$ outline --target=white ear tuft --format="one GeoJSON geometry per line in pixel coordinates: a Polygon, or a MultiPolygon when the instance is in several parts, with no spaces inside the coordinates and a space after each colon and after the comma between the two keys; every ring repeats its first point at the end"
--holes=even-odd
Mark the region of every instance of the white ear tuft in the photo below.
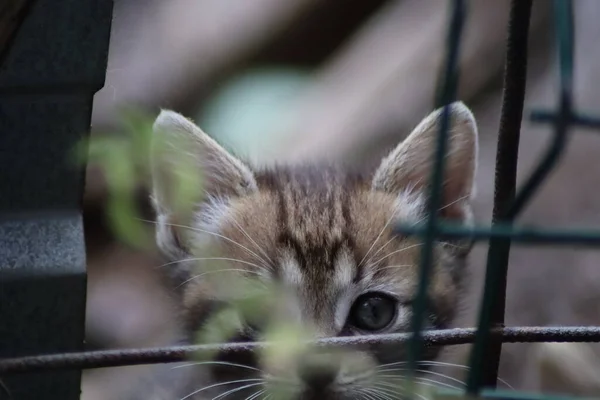
{"type": "MultiPolygon", "coordinates": [[[[477,167],[478,147],[478,134],[475,119],[470,110],[461,102],[456,102],[449,105],[449,114],[450,118],[445,166],[442,208],[440,212],[444,217],[464,221],[470,218],[470,201],[473,196],[474,190],[473,186],[477,167]]],[[[443,107],[431,113],[413,130],[411,134],[386,157],[382,161],[374,176],[372,183],[373,189],[398,194],[406,190],[423,191],[429,187],[429,181],[434,160],[443,107]]]]}

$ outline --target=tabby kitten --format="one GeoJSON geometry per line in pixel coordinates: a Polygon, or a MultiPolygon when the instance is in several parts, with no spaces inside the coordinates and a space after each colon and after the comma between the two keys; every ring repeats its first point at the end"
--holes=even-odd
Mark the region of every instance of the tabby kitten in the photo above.
{"type": "MultiPolygon", "coordinates": [[[[392,226],[399,222],[416,222],[424,220],[429,177],[442,110],[438,109],[425,118],[381,163],[374,173],[356,174],[331,166],[282,166],[257,170],[228,152],[189,120],[172,111],[162,111],[155,122],[155,134],[170,144],[169,150],[153,158],[153,202],[157,215],[157,245],[172,264],[168,267],[176,274],[181,305],[181,320],[190,336],[228,299],[212,286],[207,274],[198,274],[212,258],[227,262],[227,274],[251,277],[263,282],[275,282],[285,289],[285,316],[311,329],[315,338],[403,332],[410,329],[411,307],[417,285],[421,244],[418,237],[392,236],[392,226]],[[188,158],[202,173],[202,197],[191,214],[181,215],[174,208],[174,185],[168,173],[176,161],[188,158]],[[177,145],[182,139],[188,142],[184,149],[177,145]]],[[[283,366],[263,363],[254,357],[221,356],[215,364],[167,366],[147,386],[149,393],[136,392],[142,399],[261,399],[267,397],[264,385],[272,381],[284,382],[289,391],[303,399],[372,399],[377,390],[389,398],[400,398],[376,383],[377,376],[387,371],[387,377],[405,360],[405,350],[399,345],[370,345],[344,357],[321,354],[301,358],[283,366]]],[[[472,219],[471,201],[478,154],[477,128],[473,115],[462,102],[450,104],[450,126],[441,218],[469,225],[472,219]]],[[[434,268],[429,292],[428,329],[449,328],[459,308],[465,276],[465,260],[471,248],[471,242],[436,242],[434,250],[434,268]]],[[[262,327],[240,320],[236,341],[258,340],[262,327]]],[[[424,354],[424,360],[435,360],[440,349],[430,348],[424,354]]],[[[278,315],[276,311],[264,309],[263,314],[278,315]]]]}

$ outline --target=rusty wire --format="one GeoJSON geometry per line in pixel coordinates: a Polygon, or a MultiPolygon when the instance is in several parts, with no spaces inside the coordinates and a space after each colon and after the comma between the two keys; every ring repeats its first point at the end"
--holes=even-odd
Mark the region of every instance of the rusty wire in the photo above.
{"type": "MultiPolygon", "coordinates": [[[[237,343],[138,349],[124,349],[39,355],[4,359],[0,360],[0,376],[55,370],[73,370],[102,368],[135,365],[179,362],[212,354],[216,351],[227,353],[246,353],[269,346],[263,342],[237,343]]],[[[547,342],[600,342],[600,327],[516,327],[492,330],[492,337],[506,343],[547,342]]],[[[379,344],[405,344],[412,338],[410,333],[396,334],[330,338],[314,342],[316,346],[335,347],[352,347],[379,344]]],[[[423,343],[427,346],[446,346],[472,343],[476,333],[476,328],[456,328],[454,329],[423,331],[423,343]]]]}

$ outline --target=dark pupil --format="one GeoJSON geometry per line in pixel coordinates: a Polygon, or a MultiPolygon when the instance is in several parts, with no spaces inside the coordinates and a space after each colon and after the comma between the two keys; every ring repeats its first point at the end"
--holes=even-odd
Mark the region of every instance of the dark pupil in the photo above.
{"type": "Polygon", "coordinates": [[[358,328],[368,330],[379,330],[385,328],[392,320],[394,316],[394,304],[392,300],[381,296],[365,296],[357,301],[353,314],[354,323],[358,328]]]}

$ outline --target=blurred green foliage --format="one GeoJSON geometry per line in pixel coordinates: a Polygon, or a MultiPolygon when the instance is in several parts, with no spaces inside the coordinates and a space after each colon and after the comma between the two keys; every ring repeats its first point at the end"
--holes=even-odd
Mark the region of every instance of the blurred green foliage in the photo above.
{"type": "Polygon", "coordinates": [[[151,238],[139,215],[136,202],[136,192],[140,184],[148,183],[150,175],[149,155],[152,143],[152,120],[150,116],[138,110],[128,109],[122,112],[122,120],[123,130],[117,134],[96,134],[76,146],[74,154],[76,162],[86,164],[90,167],[98,167],[102,172],[106,180],[108,195],[107,214],[110,224],[118,238],[127,244],[140,248],[147,248],[151,243],[151,238]]]}

